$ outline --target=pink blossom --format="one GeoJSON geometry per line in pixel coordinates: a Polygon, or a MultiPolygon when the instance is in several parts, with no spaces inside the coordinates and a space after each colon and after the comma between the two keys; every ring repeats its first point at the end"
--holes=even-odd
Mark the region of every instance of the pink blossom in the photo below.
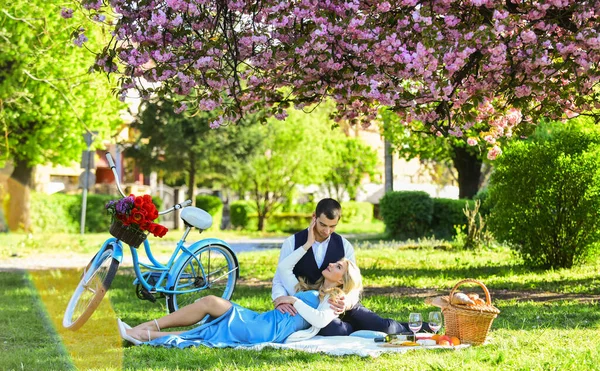
{"type": "Polygon", "coordinates": [[[476,138],[470,137],[467,140],[467,144],[470,146],[474,146],[478,144],[478,142],[476,138]]]}
{"type": "Polygon", "coordinates": [[[490,160],[494,160],[503,153],[500,147],[496,145],[495,145],[488,151],[487,158],[490,160]]]}
{"type": "Polygon", "coordinates": [[[389,2],[385,1],[383,2],[378,4],[377,6],[377,10],[380,12],[388,12],[391,8],[391,6],[389,2]]]}

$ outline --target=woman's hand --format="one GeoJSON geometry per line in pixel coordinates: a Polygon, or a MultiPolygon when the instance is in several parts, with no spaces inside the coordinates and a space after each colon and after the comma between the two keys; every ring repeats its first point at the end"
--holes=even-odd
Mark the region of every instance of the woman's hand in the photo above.
{"type": "Polygon", "coordinates": [[[308,229],[308,235],[306,243],[302,246],[306,252],[310,248],[311,248],[315,241],[316,216],[313,216],[310,225],[308,229]]]}
{"type": "Polygon", "coordinates": [[[339,315],[345,311],[346,309],[346,300],[345,296],[341,295],[343,296],[339,296],[336,298],[330,297],[328,301],[330,305],[331,309],[333,309],[335,314],[339,315]]]}
{"type": "Polygon", "coordinates": [[[297,298],[293,296],[280,296],[273,301],[275,307],[277,307],[282,304],[289,304],[293,305],[296,302],[297,298]]]}

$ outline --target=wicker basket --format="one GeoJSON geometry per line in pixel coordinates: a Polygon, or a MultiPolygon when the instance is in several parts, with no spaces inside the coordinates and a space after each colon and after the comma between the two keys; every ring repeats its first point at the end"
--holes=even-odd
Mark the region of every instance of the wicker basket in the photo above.
{"type": "Polygon", "coordinates": [[[143,232],[139,230],[126,226],[119,220],[115,219],[112,223],[109,230],[110,234],[116,238],[124,242],[133,247],[137,248],[146,239],[147,235],[143,232]]]}
{"type": "Polygon", "coordinates": [[[462,343],[475,345],[479,345],[484,343],[493,321],[501,311],[491,305],[491,299],[490,294],[486,286],[480,281],[473,279],[466,279],[457,283],[450,292],[449,299],[449,305],[443,309],[444,318],[446,330],[446,335],[458,337],[462,343]],[[452,304],[452,298],[459,286],[466,283],[474,283],[480,286],[484,290],[486,305],[460,305],[452,304]]]}

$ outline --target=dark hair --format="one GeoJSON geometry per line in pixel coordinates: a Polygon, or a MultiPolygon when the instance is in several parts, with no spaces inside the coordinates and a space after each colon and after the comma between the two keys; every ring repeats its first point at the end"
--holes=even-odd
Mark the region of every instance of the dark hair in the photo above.
{"type": "Polygon", "coordinates": [[[322,214],[323,214],[329,219],[333,220],[339,217],[341,218],[341,206],[339,202],[334,199],[330,198],[326,198],[319,201],[316,207],[315,213],[317,218],[322,214]]]}

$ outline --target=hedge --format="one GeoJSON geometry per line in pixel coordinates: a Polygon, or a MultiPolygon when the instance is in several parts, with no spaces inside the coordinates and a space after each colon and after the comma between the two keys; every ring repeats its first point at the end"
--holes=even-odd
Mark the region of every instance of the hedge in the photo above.
{"type": "Polygon", "coordinates": [[[432,219],[433,209],[433,201],[426,192],[418,191],[407,191],[403,192],[389,192],[385,194],[380,201],[380,211],[386,226],[386,231],[392,238],[405,239],[414,239],[426,236],[430,233],[430,227],[432,219]]]}
{"type": "Polygon", "coordinates": [[[433,198],[433,212],[431,224],[431,230],[436,239],[452,239],[456,234],[455,225],[467,225],[467,218],[464,212],[465,205],[469,203],[469,208],[473,210],[474,201],[462,199],[433,198]]]}

